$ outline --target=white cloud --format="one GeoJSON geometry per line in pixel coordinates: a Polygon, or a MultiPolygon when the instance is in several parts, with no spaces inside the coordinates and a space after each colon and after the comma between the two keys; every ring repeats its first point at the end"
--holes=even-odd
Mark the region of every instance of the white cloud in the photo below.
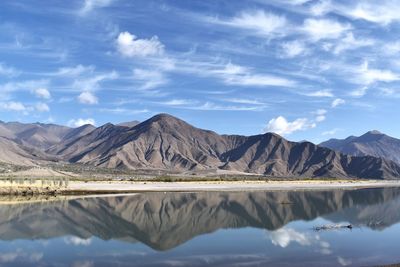
{"type": "Polygon", "coordinates": [[[331,11],[333,7],[331,1],[329,0],[321,0],[323,1],[318,1],[317,3],[312,6],[311,5],[310,11],[312,15],[317,16],[322,16],[331,11]]]}
{"type": "Polygon", "coordinates": [[[345,104],[345,100],[340,98],[337,98],[332,101],[331,106],[333,108],[337,107],[337,106],[345,104]]]}
{"type": "Polygon", "coordinates": [[[103,108],[99,110],[102,112],[112,113],[114,114],[131,115],[141,114],[142,113],[146,113],[151,112],[147,109],[135,109],[117,108],[103,108]]]}
{"type": "Polygon", "coordinates": [[[174,99],[170,100],[160,103],[167,106],[179,106],[188,105],[192,105],[196,102],[190,100],[182,99],[174,99]]]}
{"type": "Polygon", "coordinates": [[[266,74],[262,74],[252,73],[250,69],[237,65],[229,63],[222,68],[211,70],[211,73],[220,78],[223,79],[224,83],[229,85],[248,86],[273,86],[292,87],[296,84],[294,81],[284,78],[272,75],[266,74]]]}
{"type": "Polygon", "coordinates": [[[41,87],[46,87],[47,83],[48,85],[48,80],[29,80],[25,81],[13,82],[9,82],[0,85],[0,90],[2,94],[7,93],[18,91],[31,91],[41,87]]]}
{"type": "Polygon", "coordinates": [[[350,95],[354,97],[360,97],[364,96],[367,92],[368,90],[368,86],[365,86],[358,88],[350,92],[350,95]]]}
{"type": "Polygon", "coordinates": [[[260,111],[264,110],[265,106],[250,106],[240,105],[236,106],[228,105],[220,105],[210,102],[206,102],[206,103],[199,105],[187,107],[189,109],[197,110],[212,111],[260,111]]]}
{"type": "Polygon", "coordinates": [[[383,46],[383,50],[382,52],[389,55],[396,55],[400,54],[400,41],[396,41],[398,42],[394,42],[388,43],[383,46]]]}
{"type": "Polygon", "coordinates": [[[248,33],[253,34],[269,37],[276,35],[284,35],[288,28],[287,21],[285,17],[266,12],[262,10],[252,10],[250,11],[245,11],[241,13],[237,16],[229,19],[223,20],[216,18],[208,19],[208,22],[219,24],[242,29],[248,33]]]}
{"type": "Polygon", "coordinates": [[[141,83],[139,89],[142,90],[155,89],[153,88],[159,87],[168,83],[168,79],[165,76],[163,72],[156,70],[136,69],[134,69],[133,74],[133,78],[137,81],[141,83]]]}
{"type": "Polygon", "coordinates": [[[254,99],[237,98],[225,98],[227,99],[223,99],[223,100],[228,102],[242,104],[259,105],[266,105],[266,104],[258,100],[254,99]]]}
{"type": "Polygon", "coordinates": [[[123,56],[128,57],[140,57],[153,56],[162,55],[164,52],[164,46],[159,40],[157,36],[153,36],[152,38],[148,39],[139,39],[134,35],[128,32],[121,32],[117,39],[117,49],[123,56]]]}
{"type": "Polygon", "coordinates": [[[84,0],[84,3],[82,8],[80,11],[82,15],[87,13],[91,11],[96,8],[101,8],[109,6],[114,0],[84,0]]]}
{"type": "Polygon", "coordinates": [[[350,32],[346,34],[346,35],[343,39],[339,40],[337,44],[334,49],[334,53],[337,54],[347,50],[354,50],[362,47],[371,46],[375,44],[375,41],[371,39],[355,39],[355,38],[352,32],[350,32]]]}
{"type": "Polygon", "coordinates": [[[305,46],[304,42],[303,42],[296,40],[295,41],[287,42],[283,43],[281,46],[283,54],[282,56],[287,58],[291,58],[305,54],[306,50],[306,46],[305,46]]]}
{"type": "Polygon", "coordinates": [[[369,64],[366,60],[359,69],[358,72],[358,76],[355,81],[360,80],[358,81],[364,84],[371,84],[377,82],[391,82],[396,81],[400,79],[399,75],[389,70],[373,69],[369,67],[369,64]]]}
{"type": "Polygon", "coordinates": [[[345,32],[351,29],[351,26],[348,24],[343,24],[337,21],[328,19],[306,19],[300,30],[310,36],[313,41],[318,41],[324,39],[337,39],[341,37],[345,32]]]}
{"type": "Polygon", "coordinates": [[[40,112],[49,112],[50,110],[49,106],[45,103],[38,103],[35,105],[35,109],[40,112]]]}
{"type": "Polygon", "coordinates": [[[268,123],[265,129],[265,132],[273,132],[282,135],[288,135],[294,132],[299,131],[305,130],[316,127],[315,123],[311,122],[306,118],[300,118],[295,120],[291,122],[287,121],[283,116],[278,116],[278,117],[271,119],[268,123]]]}
{"type": "Polygon", "coordinates": [[[315,120],[317,122],[321,122],[325,120],[326,118],[326,116],[327,110],[323,109],[320,109],[315,112],[313,113],[316,115],[315,120]]]}
{"type": "Polygon", "coordinates": [[[107,80],[114,80],[118,78],[119,76],[117,72],[113,71],[112,72],[95,75],[88,78],[85,76],[81,76],[81,78],[75,80],[72,86],[76,89],[80,91],[93,91],[99,89],[101,83],[107,80]]]}
{"type": "Polygon", "coordinates": [[[335,135],[340,129],[338,128],[337,128],[327,131],[322,132],[323,137],[324,136],[331,135],[335,135]]]}
{"type": "Polygon", "coordinates": [[[11,101],[10,102],[2,103],[1,105],[2,109],[8,110],[11,111],[15,111],[22,112],[27,110],[27,107],[23,104],[21,102],[17,102],[11,101]]]}
{"type": "Polygon", "coordinates": [[[44,88],[38,88],[34,90],[34,95],[35,93],[36,97],[44,99],[50,99],[51,97],[51,95],[48,89],[44,88]]]}
{"type": "Polygon", "coordinates": [[[15,68],[11,67],[8,66],[3,63],[0,63],[0,76],[4,76],[11,77],[18,76],[19,74],[19,70],[18,72],[15,68]]]}
{"type": "Polygon", "coordinates": [[[356,19],[360,19],[375,23],[380,24],[385,26],[393,22],[400,21],[400,9],[399,2],[395,0],[384,0],[380,1],[368,0],[357,3],[354,7],[344,7],[339,11],[350,17],[356,19]]]}
{"type": "Polygon", "coordinates": [[[88,66],[80,65],[80,64],[73,67],[65,67],[61,68],[57,71],[56,75],[63,76],[74,77],[79,76],[83,74],[93,73],[95,69],[95,67],[93,66],[88,66]]]}
{"type": "Polygon", "coordinates": [[[92,92],[88,91],[83,91],[78,97],[79,102],[83,104],[87,104],[91,105],[98,104],[98,99],[92,92]]]}
{"type": "Polygon", "coordinates": [[[79,127],[88,124],[95,126],[96,124],[94,119],[90,118],[84,119],[81,118],[77,119],[72,119],[68,121],[68,126],[73,127],[79,127]]]}
{"type": "Polygon", "coordinates": [[[331,90],[327,89],[323,89],[325,90],[320,90],[313,92],[308,93],[304,94],[307,96],[314,97],[330,97],[328,98],[334,97],[334,96],[331,90]]]}

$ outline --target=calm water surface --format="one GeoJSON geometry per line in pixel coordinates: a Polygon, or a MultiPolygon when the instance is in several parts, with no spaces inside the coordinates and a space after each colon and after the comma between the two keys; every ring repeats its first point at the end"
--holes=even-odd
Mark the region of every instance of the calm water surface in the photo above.
{"type": "Polygon", "coordinates": [[[317,191],[226,193],[149,193],[117,197],[83,198],[74,200],[10,205],[0,204],[0,266],[226,266],[371,266],[400,263],[400,189],[387,188],[349,191],[317,191]],[[355,228],[323,231],[315,231],[314,227],[334,224],[352,224],[355,228]]]}

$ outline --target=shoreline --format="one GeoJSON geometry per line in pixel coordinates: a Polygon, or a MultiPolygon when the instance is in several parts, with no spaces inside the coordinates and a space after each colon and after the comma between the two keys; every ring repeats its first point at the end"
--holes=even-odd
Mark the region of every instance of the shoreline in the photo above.
{"type": "Polygon", "coordinates": [[[0,196],[36,196],[40,195],[45,196],[82,196],[105,195],[140,193],[153,192],[233,192],[270,191],[285,191],[308,190],[350,190],[371,188],[394,187],[400,187],[400,181],[394,180],[383,181],[379,180],[298,180],[294,181],[286,180],[280,181],[233,181],[171,182],[142,182],[120,181],[70,181],[67,186],[62,187],[50,186],[45,187],[37,185],[19,185],[0,182],[0,196]]]}
{"type": "Polygon", "coordinates": [[[231,192],[256,191],[283,191],[302,190],[347,189],[377,188],[386,187],[400,187],[400,181],[394,180],[387,181],[371,180],[366,180],[358,181],[354,180],[348,181],[344,180],[336,181],[329,181],[319,180],[315,181],[309,180],[299,180],[297,181],[248,181],[196,182],[71,182],[66,191],[83,192],[108,193],[122,193],[167,192],[196,192],[219,191],[231,192]]]}

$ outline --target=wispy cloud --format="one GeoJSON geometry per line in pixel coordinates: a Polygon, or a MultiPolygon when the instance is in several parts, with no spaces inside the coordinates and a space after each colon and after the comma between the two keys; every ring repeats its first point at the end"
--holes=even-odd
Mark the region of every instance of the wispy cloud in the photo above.
{"type": "Polygon", "coordinates": [[[8,66],[4,63],[0,63],[0,76],[13,77],[18,76],[20,73],[21,72],[12,67],[8,66]]]}
{"type": "Polygon", "coordinates": [[[332,90],[328,89],[323,89],[325,90],[320,90],[307,93],[305,93],[306,96],[315,97],[327,97],[329,98],[334,97],[334,93],[333,95],[332,90]]]}
{"type": "Polygon", "coordinates": [[[81,15],[85,15],[97,8],[102,8],[106,7],[110,5],[115,1],[113,0],[84,0],[83,6],[82,7],[79,11],[81,15]]]}
{"type": "Polygon", "coordinates": [[[334,108],[340,105],[342,105],[346,103],[346,102],[345,100],[340,98],[337,98],[333,100],[331,104],[331,107],[334,108]]]}
{"type": "Polygon", "coordinates": [[[327,19],[317,19],[311,18],[305,20],[301,30],[307,35],[314,41],[318,41],[324,39],[336,39],[341,37],[341,36],[352,28],[349,24],[339,22],[335,20],[327,19]]]}
{"type": "Polygon", "coordinates": [[[259,35],[270,38],[277,36],[281,36],[285,35],[288,28],[287,21],[284,16],[277,15],[271,12],[267,12],[263,10],[247,10],[249,11],[244,11],[237,15],[231,18],[222,19],[216,17],[212,18],[208,17],[207,20],[210,23],[222,25],[236,28],[241,29],[247,32],[248,34],[259,35]]]}
{"type": "Polygon", "coordinates": [[[168,80],[163,72],[159,70],[154,70],[140,69],[138,68],[133,70],[133,79],[138,82],[140,84],[138,88],[140,90],[146,90],[153,89],[159,87],[168,83],[168,80]]]}

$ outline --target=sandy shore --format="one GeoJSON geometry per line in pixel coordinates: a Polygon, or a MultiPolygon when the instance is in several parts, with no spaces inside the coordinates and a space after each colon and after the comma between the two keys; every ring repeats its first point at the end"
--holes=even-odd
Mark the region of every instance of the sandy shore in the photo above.
{"type": "Polygon", "coordinates": [[[228,182],[85,182],[71,182],[66,190],[76,192],[83,191],[88,193],[92,192],[101,193],[119,193],[124,192],[128,193],[137,192],[188,192],[211,191],[261,191],[284,190],[308,190],[331,189],[347,189],[368,188],[391,187],[400,187],[400,181],[377,181],[373,180],[351,181],[310,181],[305,181],[250,181],[228,182]]]}
{"type": "Polygon", "coordinates": [[[0,196],[15,195],[31,196],[34,195],[49,195],[53,196],[60,195],[88,195],[111,194],[122,194],[144,192],[191,192],[214,191],[269,191],[310,190],[337,189],[353,189],[370,188],[393,187],[400,187],[400,181],[357,180],[308,180],[304,181],[298,180],[296,181],[241,181],[183,182],[126,182],[106,181],[102,182],[98,181],[85,182],[81,181],[70,181],[67,186],[43,186],[39,183],[27,185],[10,184],[9,182],[0,182],[0,196]]]}

